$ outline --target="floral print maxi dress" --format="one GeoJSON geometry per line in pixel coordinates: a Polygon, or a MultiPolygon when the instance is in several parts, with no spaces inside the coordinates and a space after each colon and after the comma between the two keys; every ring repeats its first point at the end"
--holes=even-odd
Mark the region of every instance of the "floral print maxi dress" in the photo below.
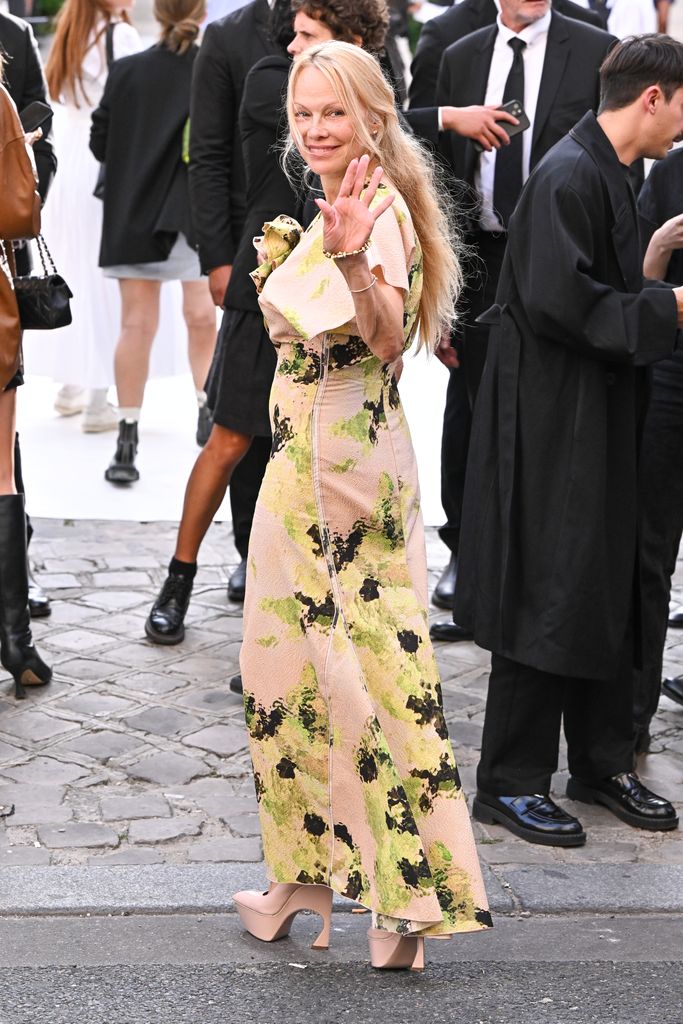
{"type": "MultiPolygon", "coordinates": [[[[445,723],[438,673],[428,634],[426,557],[415,458],[391,366],[381,364],[357,334],[352,297],[337,266],[322,253],[322,220],[318,216],[288,257],[275,260],[259,300],[279,357],[271,397],[272,455],[259,496],[250,541],[241,663],[245,705],[268,875],[272,881],[324,884],[372,909],[376,925],[395,931],[443,934],[487,928],[491,922],[467,809],[445,723]]],[[[405,341],[411,339],[422,285],[421,256],[407,208],[399,196],[376,222],[368,255],[370,268],[381,267],[385,281],[405,291],[405,341]]]]}

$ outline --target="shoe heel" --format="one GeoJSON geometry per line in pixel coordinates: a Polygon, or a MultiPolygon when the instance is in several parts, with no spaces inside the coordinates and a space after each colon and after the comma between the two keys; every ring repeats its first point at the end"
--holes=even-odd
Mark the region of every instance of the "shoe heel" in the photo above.
{"type": "Polygon", "coordinates": [[[472,810],[472,815],[474,819],[483,824],[496,824],[498,820],[491,808],[487,805],[483,803],[475,797],[473,801],[472,810]]]}
{"type": "Polygon", "coordinates": [[[311,949],[327,950],[329,948],[331,929],[332,903],[332,889],[327,887],[319,886],[317,893],[310,893],[311,897],[315,896],[315,899],[309,898],[308,902],[309,904],[308,909],[318,914],[321,918],[323,923],[322,928],[319,934],[312,944],[311,949]]]}
{"type": "Polygon", "coordinates": [[[370,951],[371,966],[377,969],[407,969],[419,971],[424,969],[424,938],[414,935],[402,935],[378,929],[369,929],[367,934],[370,951]]]}
{"type": "Polygon", "coordinates": [[[14,676],[15,688],[15,700],[24,700],[27,696],[26,691],[22,684],[20,676],[14,676]]]}
{"type": "Polygon", "coordinates": [[[590,789],[578,780],[570,777],[567,783],[566,790],[566,794],[569,799],[588,804],[592,804],[596,803],[595,799],[590,789]]]}

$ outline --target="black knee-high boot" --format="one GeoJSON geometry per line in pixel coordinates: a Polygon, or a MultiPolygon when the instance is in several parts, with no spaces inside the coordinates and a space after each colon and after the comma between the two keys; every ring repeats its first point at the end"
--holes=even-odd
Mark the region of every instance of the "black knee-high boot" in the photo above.
{"type": "Polygon", "coordinates": [[[11,495],[0,495],[0,661],[5,669],[11,673],[15,681],[17,700],[25,697],[24,687],[48,684],[53,672],[40,657],[32,642],[28,601],[28,585],[26,527],[23,494],[11,495]]]}
{"type": "MultiPolygon", "coordinates": [[[[28,577],[29,593],[28,600],[31,619],[47,617],[51,614],[51,607],[49,598],[32,576],[30,566],[28,564],[28,577]]],[[[19,438],[19,434],[15,432],[14,457],[14,469],[15,485],[17,493],[25,495],[25,488],[23,478],[21,452],[19,438]]],[[[26,514],[27,549],[34,531],[29,514],[26,514]]]]}

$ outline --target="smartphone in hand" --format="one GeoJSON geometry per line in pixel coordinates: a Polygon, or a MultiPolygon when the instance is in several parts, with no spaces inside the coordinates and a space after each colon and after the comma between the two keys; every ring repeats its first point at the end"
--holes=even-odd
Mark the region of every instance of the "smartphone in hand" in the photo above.
{"type": "Polygon", "coordinates": [[[41,101],[34,101],[21,111],[19,115],[22,126],[27,134],[35,131],[39,128],[43,128],[49,122],[53,115],[53,110],[49,105],[41,101]]]}
{"type": "MultiPolygon", "coordinates": [[[[498,107],[498,109],[506,111],[519,120],[516,125],[506,121],[500,123],[503,128],[510,138],[526,130],[530,127],[530,121],[520,101],[513,99],[498,107]]],[[[475,148],[480,152],[484,150],[483,146],[474,141],[475,148]]]]}

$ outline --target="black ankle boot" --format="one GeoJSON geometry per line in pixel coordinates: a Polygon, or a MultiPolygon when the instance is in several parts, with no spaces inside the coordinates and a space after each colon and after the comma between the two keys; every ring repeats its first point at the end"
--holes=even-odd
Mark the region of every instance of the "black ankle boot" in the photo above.
{"type": "Polygon", "coordinates": [[[105,471],[105,479],[111,482],[119,484],[127,484],[139,480],[139,472],[135,465],[135,458],[137,453],[138,439],[137,423],[120,420],[119,425],[119,430],[115,455],[109,466],[105,471]]]}
{"type": "Polygon", "coordinates": [[[24,687],[49,684],[53,673],[41,658],[33,645],[28,604],[28,581],[24,495],[0,495],[0,663],[14,677],[17,700],[25,697],[24,687]]]}
{"type": "Polygon", "coordinates": [[[179,573],[169,572],[146,620],[145,629],[147,637],[155,643],[166,645],[174,645],[183,641],[185,633],[184,620],[189,604],[193,586],[193,578],[179,573]]]}

